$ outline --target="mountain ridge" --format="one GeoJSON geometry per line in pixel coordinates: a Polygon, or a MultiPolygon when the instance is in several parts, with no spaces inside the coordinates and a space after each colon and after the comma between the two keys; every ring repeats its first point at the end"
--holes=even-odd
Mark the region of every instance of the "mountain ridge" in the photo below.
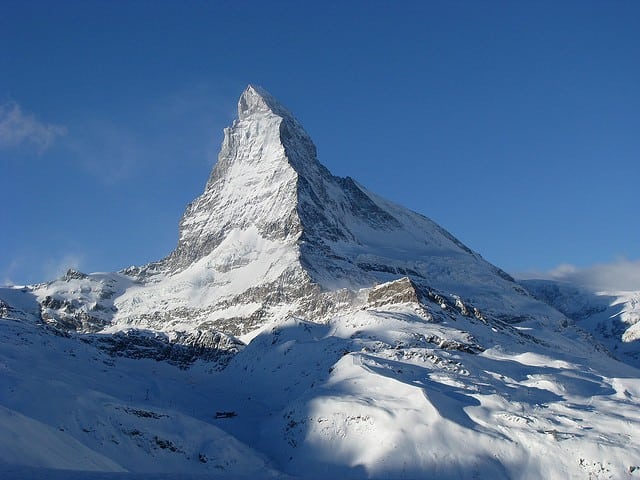
{"type": "MultiPolygon", "coordinates": [[[[225,131],[220,153],[202,194],[189,204],[180,221],[180,235],[176,248],[164,259],[144,266],[125,269],[122,273],[134,277],[151,292],[147,297],[168,299],[172,292],[152,293],[168,283],[180,283],[168,290],[191,292],[200,285],[198,310],[192,309],[182,293],[177,295],[181,310],[149,312],[138,306],[145,296],[134,299],[127,293],[118,301],[116,322],[137,324],[142,316],[155,318],[148,326],[162,329],[162,318],[190,317],[198,322],[235,334],[243,334],[268,322],[292,314],[308,315],[331,314],[350,297],[353,302],[360,289],[408,276],[425,287],[461,297],[489,315],[499,316],[503,320],[524,318],[517,311],[528,310],[535,301],[503,271],[487,262],[448,232],[426,217],[394,204],[370,192],[351,178],[335,177],[318,161],[316,146],[292,113],[263,89],[249,85],[238,100],[238,118],[225,131]],[[230,306],[247,305],[248,313],[220,314],[230,306]],[[253,282],[238,281],[247,274],[235,274],[252,266],[253,282]],[[483,299],[494,298],[489,304],[483,299]]],[[[551,319],[558,315],[549,309],[545,314],[551,319]]],[[[547,306],[538,303],[538,311],[547,306]]]]}

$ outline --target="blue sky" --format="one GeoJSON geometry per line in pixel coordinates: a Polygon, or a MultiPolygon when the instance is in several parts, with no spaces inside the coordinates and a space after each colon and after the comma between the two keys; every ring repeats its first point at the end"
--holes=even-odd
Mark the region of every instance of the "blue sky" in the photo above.
{"type": "Polygon", "coordinates": [[[46,281],[72,265],[84,271],[109,271],[162,258],[176,245],[178,220],[188,202],[201,193],[221,142],[223,128],[233,121],[237,98],[248,83],[262,85],[298,116],[316,143],[321,161],[336,175],[352,177],[379,194],[429,216],[491,262],[511,272],[549,271],[561,265],[584,268],[607,263],[639,265],[638,184],[640,173],[640,2],[538,1],[348,2],[247,2],[81,1],[50,2],[4,0],[0,5],[0,229],[0,284],[46,281]]]}

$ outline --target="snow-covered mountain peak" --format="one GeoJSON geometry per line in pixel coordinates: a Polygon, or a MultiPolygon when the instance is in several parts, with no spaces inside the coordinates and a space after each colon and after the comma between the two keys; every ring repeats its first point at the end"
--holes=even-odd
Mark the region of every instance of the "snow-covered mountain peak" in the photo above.
{"type": "Polygon", "coordinates": [[[161,263],[161,270],[173,272],[183,270],[211,253],[233,232],[254,232],[246,235],[237,233],[244,238],[279,239],[289,243],[300,234],[301,228],[296,209],[298,173],[292,166],[292,158],[300,159],[298,163],[315,162],[315,148],[298,123],[273,97],[258,87],[249,86],[242,94],[238,103],[239,118],[224,131],[224,138],[217,162],[213,169],[202,195],[188,206],[180,222],[180,237],[176,250],[161,263]]]}
{"type": "Polygon", "coordinates": [[[242,121],[255,114],[264,114],[269,112],[282,117],[292,117],[291,113],[271,95],[267,91],[261,87],[249,84],[240,97],[238,103],[238,118],[242,121]]]}
{"type": "Polygon", "coordinates": [[[326,319],[347,304],[355,308],[361,290],[407,277],[418,290],[444,296],[478,311],[508,322],[534,318],[558,318],[559,314],[531,297],[506,274],[496,268],[429,219],[375,195],[350,178],[335,177],[318,160],[314,144],[296,118],[263,89],[250,85],[239,98],[239,117],[226,129],[219,157],[202,194],[188,206],[180,222],[180,235],[176,249],[162,261],[139,268],[126,269],[123,273],[134,277],[140,283],[124,292],[114,301],[115,321],[122,325],[141,324],[149,328],[165,330],[214,327],[230,334],[244,334],[264,324],[293,315],[326,319]]]}

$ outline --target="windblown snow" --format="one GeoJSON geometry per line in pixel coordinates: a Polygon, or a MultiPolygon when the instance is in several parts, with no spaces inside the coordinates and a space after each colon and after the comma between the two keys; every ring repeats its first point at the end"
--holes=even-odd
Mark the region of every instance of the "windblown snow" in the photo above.
{"type": "Polygon", "coordinates": [[[0,477],[7,478],[394,478],[466,479],[471,478],[640,478],[640,404],[638,292],[593,296],[542,282],[516,282],[429,219],[378,197],[350,178],[337,178],[318,162],[314,143],[291,113],[264,90],[249,85],[238,101],[238,119],[226,131],[219,158],[202,193],[183,214],[177,248],[158,262],[113,273],[86,274],[71,270],[63,277],[44,284],[0,289],[0,477]]]}

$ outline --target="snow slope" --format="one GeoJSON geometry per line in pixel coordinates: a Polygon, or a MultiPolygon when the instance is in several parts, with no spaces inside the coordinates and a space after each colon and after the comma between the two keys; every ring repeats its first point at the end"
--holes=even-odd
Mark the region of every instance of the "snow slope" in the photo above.
{"type": "Polygon", "coordinates": [[[56,336],[41,326],[13,320],[1,320],[0,365],[4,392],[0,404],[0,472],[28,475],[65,469],[113,472],[100,478],[119,478],[125,470],[149,479],[162,472],[179,472],[214,476],[328,478],[638,478],[635,468],[640,457],[640,381],[637,370],[619,363],[585,342],[549,332],[529,332],[501,323],[486,322],[434,301],[403,301],[412,295],[404,280],[370,291],[366,308],[347,311],[322,324],[292,317],[262,331],[220,371],[201,361],[184,370],[163,362],[111,357],[82,335],[56,336]]]}
{"type": "Polygon", "coordinates": [[[208,383],[211,377],[206,367],[186,371],[165,362],[142,359],[117,358],[109,355],[81,337],[57,335],[45,327],[19,321],[0,320],[0,366],[2,386],[0,400],[0,466],[0,472],[10,470],[7,465],[25,466],[48,470],[66,470],[108,472],[157,472],[194,473],[213,472],[217,475],[268,475],[270,471],[265,458],[222,431],[213,419],[217,405],[215,397],[204,397],[199,385],[208,383]],[[192,415],[195,408],[201,408],[202,419],[192,415]]]}

